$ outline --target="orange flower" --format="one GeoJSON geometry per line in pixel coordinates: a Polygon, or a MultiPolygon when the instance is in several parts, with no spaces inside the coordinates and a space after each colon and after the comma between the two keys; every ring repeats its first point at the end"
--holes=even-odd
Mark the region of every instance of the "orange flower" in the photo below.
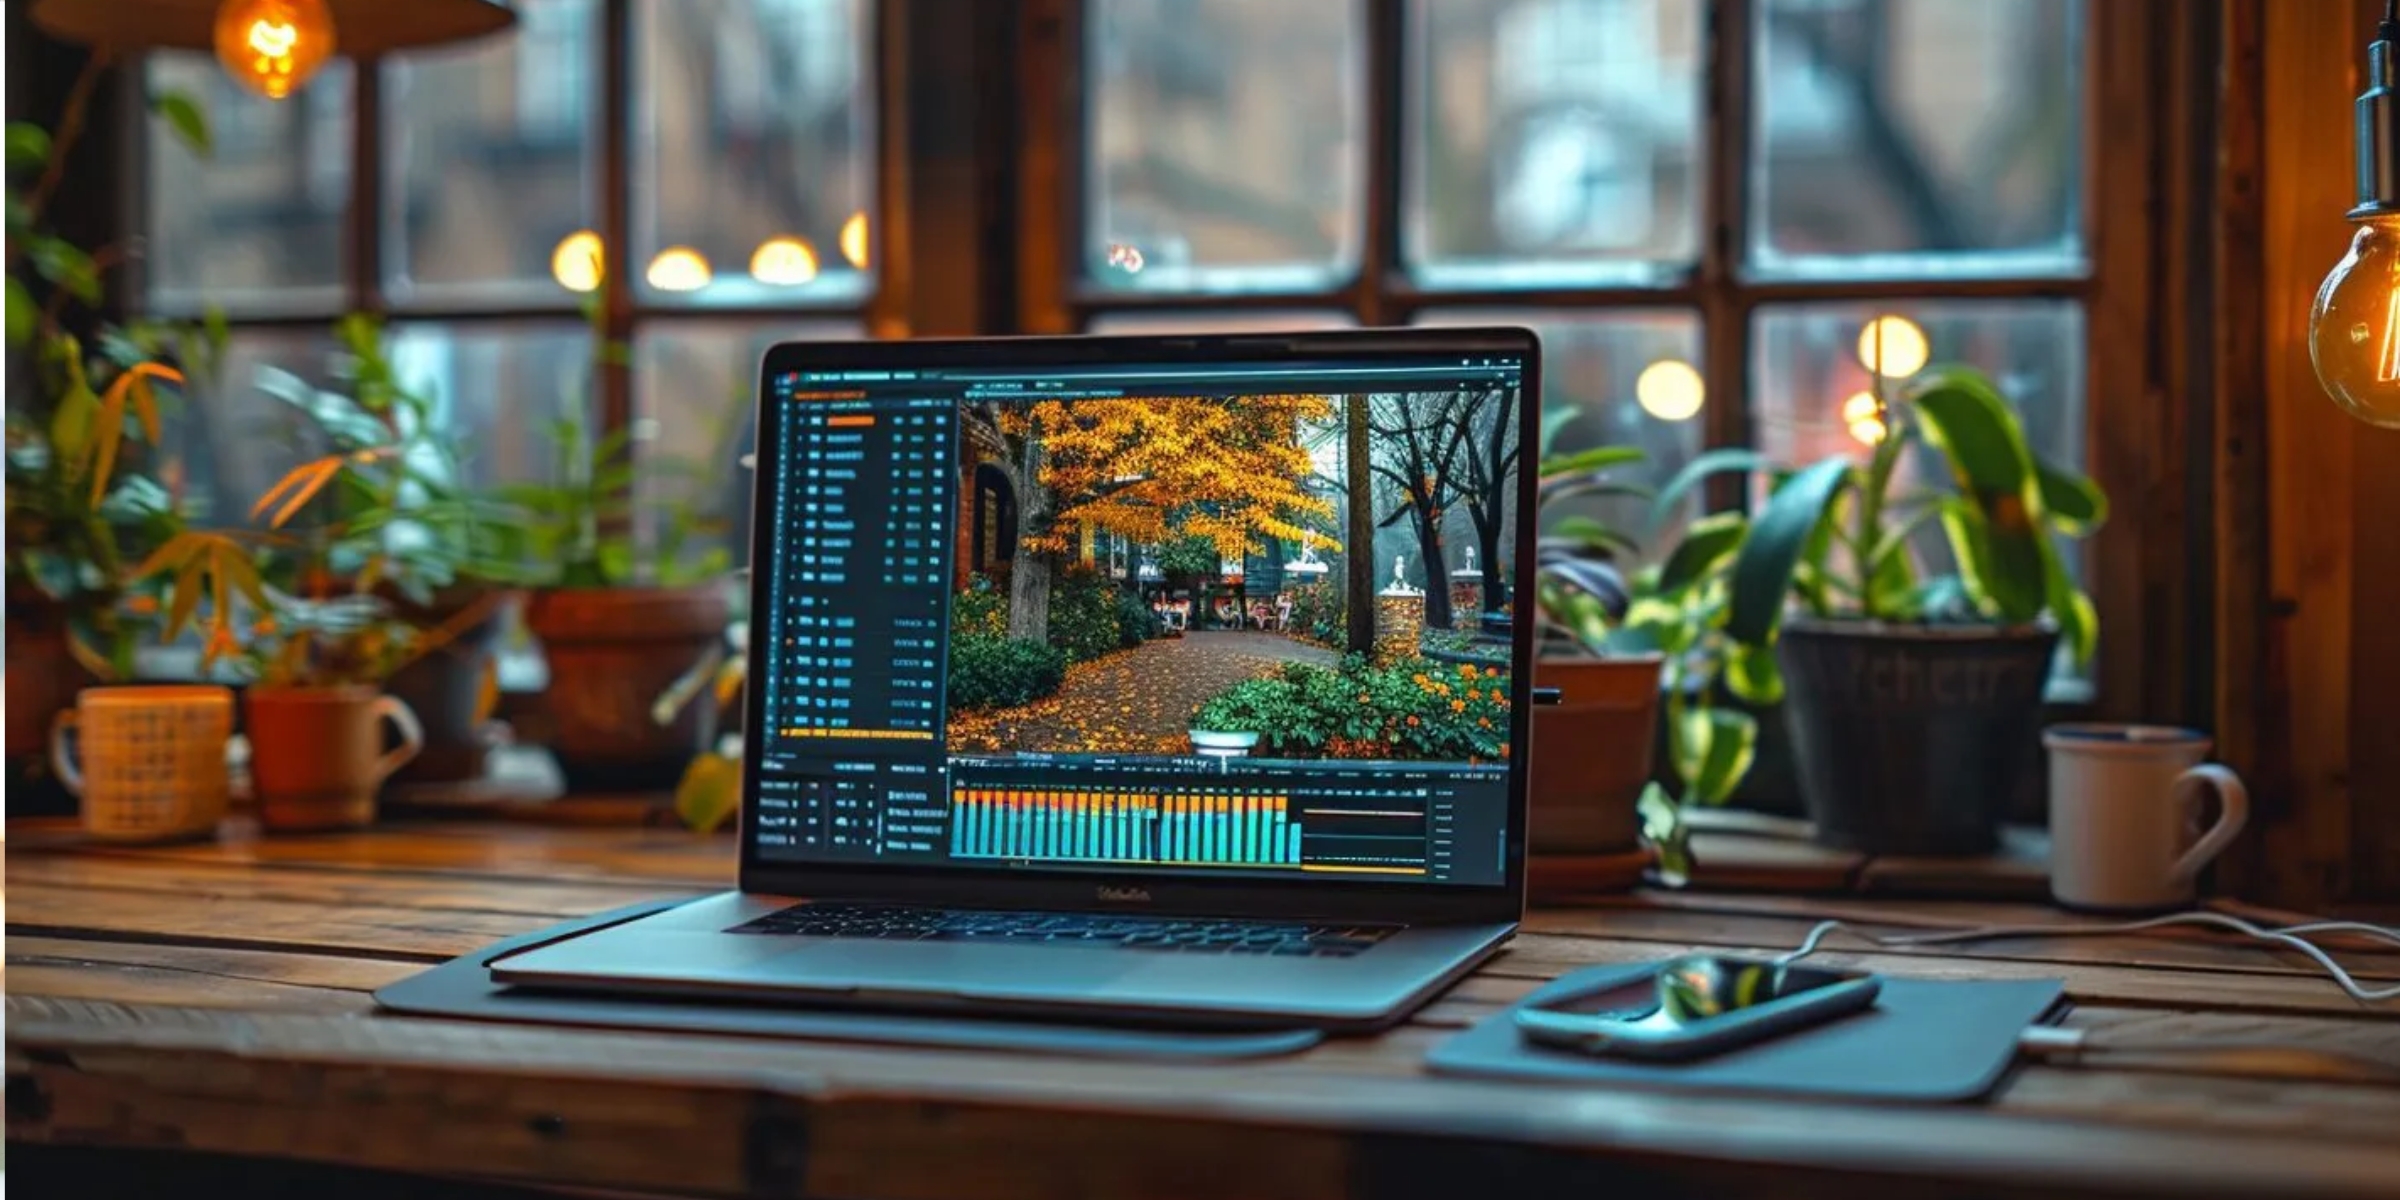
{"type": "Polygon", "coordinates": [[[1487,729],[1491,729],[1493,724],[1489,717],[1478,718],[1478,723],[1481,728],[1487,729]]]}
{"type": "Polygon", "coordinates": [[[1483,697],[1479,689],[1470,689],[1467,694],[1467,699],[1471,701],[1481,701],[1483,697]]]}
{"type": "Polygon", "coordinates": [[[1471,664],[1461,664],[1460,669],[1460,673],[1463,677],[1471,679],[1477,676],[1476,668],[1471,664]]]}
{"type": "Polygon", "coordinates": [[[126,601],[126,607],[130,613],[141,615],[149,615],[154,614],[158,611],[159,605],[155,597],[144,595],[138,595],[130,598],[126,601]]]}
{"type": "Polygon", "coordinates": [[[1421,672],[1414,675],[1413,681],[1421,685],[1427,685],[1429,682],[1428,676],[1421,672]]]}
{"type": "Polygon", "coordinates": [[[1499,757],[1506,760],[1510,755],[1510,746],[1504,743],[1499,750],[1499,757]]]}
{"type": "Polygon", "coordinates": [[[1466,707],[1466,702],[1463,700],[1451,700],[1451,708],[1454,713],[1462,713],[1466,707]]]}
{"type": "Polygon", "coordinates": [[[1406,718],[1406,724],[1411,727],[1419,726],[1420,722],[1419,718],[1415,715],[1411,715],[1406,718]]]}
{"type": "Polygon", "coordinates": [[[1370,702],[1370,694],[1365,691],[1361,691],[1357,697],[1357,702],[1364,704],[1370,702]]]}

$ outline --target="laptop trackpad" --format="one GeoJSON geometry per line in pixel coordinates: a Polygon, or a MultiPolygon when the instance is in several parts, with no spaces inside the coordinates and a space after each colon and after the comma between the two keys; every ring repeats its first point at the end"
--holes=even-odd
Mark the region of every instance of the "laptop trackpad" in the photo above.
{"type": "Polygon", "coordinates": [[[764,967],[776,980],[813,986],[974,996],[1080,995],[1116,980],[1138,968],[1141,955],[1049,947],[829,939],[808,941],[770,960],[764,967]]]}

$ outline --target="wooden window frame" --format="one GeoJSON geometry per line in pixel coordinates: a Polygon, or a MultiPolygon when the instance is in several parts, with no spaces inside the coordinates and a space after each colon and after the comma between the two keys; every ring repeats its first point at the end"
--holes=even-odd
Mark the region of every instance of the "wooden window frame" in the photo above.
{"type": "MultiPolygon", "coordinates": [[[[876,189],[870,205],[877,274],[864,297],[771,304],[673,304],[644,299],[633,270],[608,270],[600,294],[600,335],[630,346],[641,332],[680,326],[735,327],[762,321],[855,322],[883,336],[905,336],[910,327],[904,269],[894,270],[908,228],[904,162],[908,75],[901,0],[869,0],[868,56],[872,63],[871,127],[876,189]]],[[[340,305],[329,308],[228,316],[231,332],[328,328],[340,316],[359,312],[392,322],[465,326],[584,321],[580,296],[558,288],[555,299],[483,305],[395,303],[386,286],[385,220],[388,214],[384,62],[359,61],[352,72],[349,192],[342,215],[340,305]]],[[[646,0],[595,0],[596,97],[589,118],[598,123],[598,161],[593,172],[595,228],[614,257],[630,259],[634,173],[631,139],[636,110],[634,71],[634,5],[646,0]]],[[[603,356],[597,372],[594,415],[600,437],[631,427],[635,419],[634,368],[623,356],[603,356]]],[[[159,135],[144,121],[125,148],[126,211],[119,216],[128,230],[147,231],[152,191],[147,185],[148,139],[159,135]]],[[[145,114],[146,64],[136,61],[118,77],[121,113],[145,114]]],[[[149,312],[147,281],[136,266],[124,276],[122,298],[131,311],[149,312]]]]}
{"type": "MultiPolygon", "coordinates": [[[[1079,0],[1025,0],[1018,47],[1025,78],[1054,82],[1025,92],[1019,199],[1017,307],[1026,332],[1076,333],[1102,313],[1339,310],[1365,326],[1407,324],[1427,309],[1688,310],[1700,321],[1703,372],[1716,402],[1704,409],[1704,449],[1751,444],[1755,315],[1762,306],[1837,301],[2065,300],[2082,306],[2086,334],[2085,427],[2089,469],[2111,495],[2114,517],[2093,539],[2090,581],[2103,626],[2096,703],[2077,707],[2100,714],[2190,720],[2206,711],[2205,672],[2187,659],[2200,629],[2191,538],[2143,537],[2145,531],[2183,530],[2191,502],[2180,439],[2188,420],[2179,401],[2194,367],[2168,338],[2206,313],[2193,311],[2196,269],[2186,258],[2202,228],[2207,188],[2181,189],[2193,164],[2207,161],[2205,73],[2213,67],[2215,0],[2084,0],[2081,227],[2085,260],[2077,273],[1974,277],[1749,278],[1745,273],[1751,227],[1750,144],[1757,0],[1712,0],[1704,31],[1701,238],[1698,260],[1682,277],[1654,286],[1423,289],[1408,277],[1400,233],[1405,145],[1407,0],[1358,0],[1365,21],[1366,157],[1362,257],[1355,276],[1336,288],[1217,293],[1118,292],[1089,286],[1082,269],[1086,167],[1085,5],[1079,0]]],[[[1713,509],[1745,503],[1733,481],[1718,480],[1708,499],[1713,509]]]]}

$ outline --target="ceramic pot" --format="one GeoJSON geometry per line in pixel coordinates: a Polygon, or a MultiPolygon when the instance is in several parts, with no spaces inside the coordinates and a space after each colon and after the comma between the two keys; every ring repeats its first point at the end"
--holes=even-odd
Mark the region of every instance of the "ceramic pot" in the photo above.
{"type": "Polygon", "coordinates": [[[250,688],[244,696],[245,726],[251,748],[250,768],[262,825],[271,830],[318,830],[361,827],[375,820],[377,792],[385,779],[417,754],[425,739],[418,721],[405,703],[366,686],[309,688],[250,688]],[[399,746],[385,750],[382,726],[388,720],[399,734],[399,746]]]}
{"type": "Polygon", "coordinates": [[[1529,764],[1530,792],[1528,843],[1530,853],[1587,855],[1628,851],[1639,843],[1638,799],[1650,775],[1660,689],[1661,657],[1656,654],[1602,658],[1545,657],[1536,664],[1536,686],[1560,689],[1560,703],[1536,708],[1529,764]]]}
{"type": "Polygon", "coordinates": [[[527,608],[527,625],[543,647],[550,674],[543,701],[547,739],[570,789],[584,791],[662,791],[672,789],[693,757],[708,746],[714,734],[714,705],[703,695],[662,726],[652,712],[661,695],[724,639],[731,612],[724,590],[711,584],[684,588],[552,589],[534,593],[527,608]]]}
{"type": "Polygon", "coordinates": [[[1784,706],[1802,795],[1822,843],[1876,855],[1978,855],[1997,849],[2000,824],[2012,801],[2038,769],[2042,699],[2058,640],[2055,630],[2041,627],[1907,626],[1862,622],[1793,622],[1781,634],[1777,653],[1787,688],[1784,706]]]}
{"type": "Polygon", "coordinates": [[[502,636],[519,598],[518,593],[471,586],[444,590],[423,607],[392,597],[395,614],[419,630],[452,629],[447,640],[404,666],[387,683],[385,692],[402,700],[418,718],[426,736],[422,752],[392,775],[393,784],[458,782],[481,778],[494,737],[491,707],[496,689],[487,689],[502,636]]]}

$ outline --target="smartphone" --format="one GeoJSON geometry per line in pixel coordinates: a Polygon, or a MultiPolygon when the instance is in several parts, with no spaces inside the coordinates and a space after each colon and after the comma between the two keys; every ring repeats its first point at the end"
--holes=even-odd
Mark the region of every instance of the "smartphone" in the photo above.
{"type": "Polygon", "coordinates": [[[1879,993],[1879,980],[1872,975],[1721,956],[1691,956],[1664,964],[1655,974],[1515,1012],[1514,1020],[1523,1037],[1534,1043],[1582,1052],[1653,1061],[1679,1061],[1708,1056],[1826,1022],[1870,1007],[1879,993]]]}

